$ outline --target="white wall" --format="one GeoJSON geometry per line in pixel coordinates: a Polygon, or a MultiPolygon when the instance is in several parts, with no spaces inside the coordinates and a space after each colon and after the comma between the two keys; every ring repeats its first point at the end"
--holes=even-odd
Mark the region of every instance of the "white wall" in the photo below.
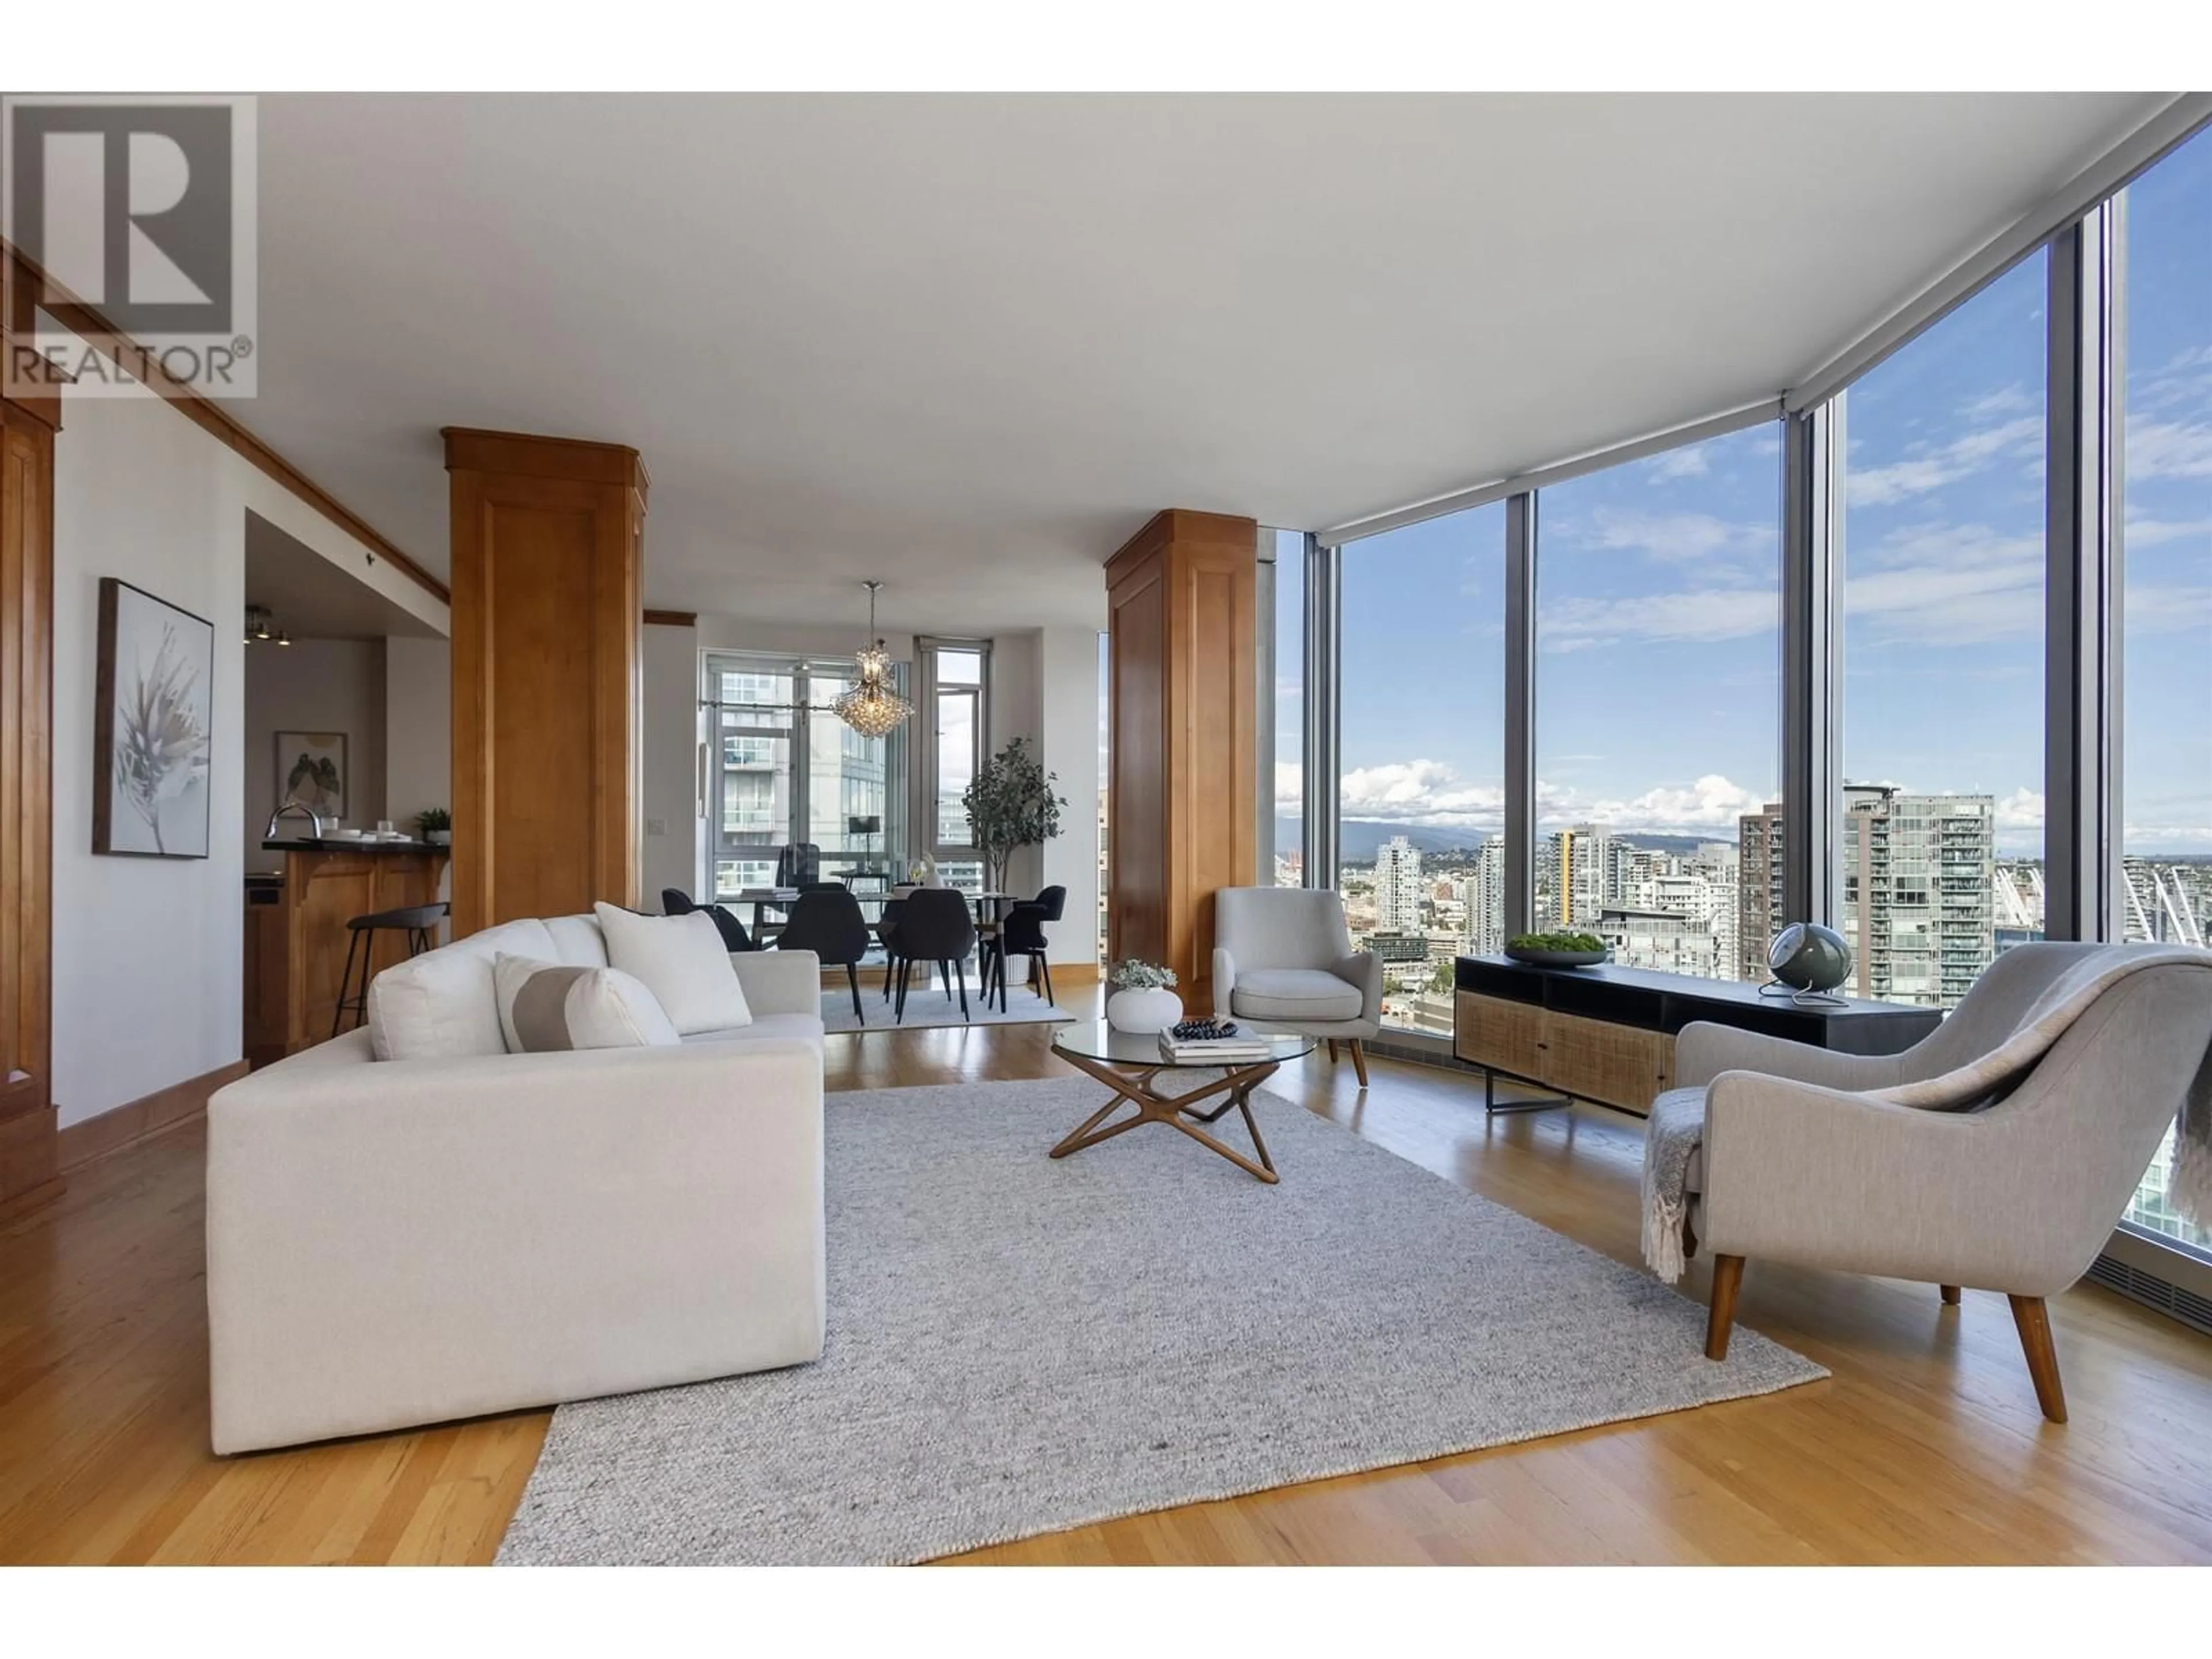
{"type": "Polygon", "coordinates": [[[1068,889],[1063,920],[1049,930],[1054,963],[1096,962],[1098,659],[1097,635],[1094,629],[1057,628],[1000,634],[993,640],[990,742],[994,753],[1015,736],[1026,737],[1067,804],[1061,815],[1062,833],[1042,848],[1023,848],[1012,862],[1008,887],[1026,894],[1055,884],[1068,889]]]}
{"type": "Polygon", "coordinates": [[[1045,848],[1039,885],[1062,884],[1068,890],[1063,921],[1050,930],[1054,962],[1096,963],[1097,953],[1098,836],[1097,807],[1098,788],[1099,646],[1096,629],[1054,628],[1041,631],[1042,752],[1048,769],[1058,775],[1058,793],[1066,799],[1062,833],[1045,848]]]}
{"type": "Polygon", "coordinates": [[[385,816],[411,832],[416,814],[429,807],[452,807],[451,647],[446,639],[392,635],[382,642],[385,662],[385,816]]]}
{"type": "Polygon", "coordinates": [[[55,556],[53,1076],[60,1123],[69,1125],[236,1060],[241,1053],[241,975],[246,751],[242,677],[245,515],[249,509],[423,615],[401,589],[412,586],[360,544],[186,418],[143,394],[123,398],[68,397],[56,451],[55,556]],[[209,859],[191,860],[94,856],[90,851],[98,581],[103,574],[121,577],[215,623],[209,859]]]}
{"type": "MultiPolygon", "coordinates": [[[[246,868],[258,871],[279,867],[282,855],[260,849],[270,814],[280,799],[274,734],[279,731],[339,732],[347,736],[345,823],[368,829],[386,816],[386,673],[384,641],[300,639],[285,647],[260,643],[244,648],[244,806],[241,827],[246,868]]],[[[303,833],[305,820],[287,820],[286,833],[303,833]]]]}
{"type": "Polygon", "coordinates": [[[698,629],[690,626],[649,624],[643,629],[642,696],[644,731],[642,767],[641,906],[658,911],[662,889],[675,886],[696,897],[700,893],[704,823],[699,813],[696,782],[696,742],[700,675],[698,629]]]}

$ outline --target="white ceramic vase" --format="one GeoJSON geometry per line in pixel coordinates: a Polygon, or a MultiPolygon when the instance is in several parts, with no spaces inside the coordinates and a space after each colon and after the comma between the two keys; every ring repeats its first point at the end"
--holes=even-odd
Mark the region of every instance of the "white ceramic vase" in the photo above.
{"type": "Polygon", "coordinates": [[[1107,1000],[1106,1015],[1109,1024],[1117,1030],[1135,1034],[1155,1034],[1167,1030],[1183,1018],[1183,1006],[1176,992],[1164,988],[1130,988],[1118,990],[1107,1000]]]}

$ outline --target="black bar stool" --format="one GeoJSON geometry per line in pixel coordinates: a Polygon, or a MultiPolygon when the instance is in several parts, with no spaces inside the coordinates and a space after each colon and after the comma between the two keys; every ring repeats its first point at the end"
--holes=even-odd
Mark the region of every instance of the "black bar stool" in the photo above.
{"type": "Polygon", "coordinates": [[[433,932],[449,913],[449,903],[440,902],[429,904],[402,908],[357,916],[348,921],[349,951],[342,975],[331,1035],[333,1039],[340,1035],[345,1013],[349,1010],[355,1013],[356,1027],[365,1021],[366,995],[374,970],[374,936],[379,931],[398,931],[407,934],[410,957],[428,950],[433,932]],[[347,991],[353,979],[357,954],[361,967],[359,989],[349,998],[347,991]]]}

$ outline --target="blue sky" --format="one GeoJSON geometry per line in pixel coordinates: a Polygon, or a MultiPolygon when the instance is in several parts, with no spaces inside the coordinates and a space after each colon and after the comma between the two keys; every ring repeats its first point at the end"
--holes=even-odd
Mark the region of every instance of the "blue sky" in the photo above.
{"type": "MultiPolygon", "coordinates": [[[[2042,849],[2045,254],[2037,253],[1863,378],[1846,397],[1844,767],[1850,779],[1996,796],[2001,849],[2033,854],[2042,849]]],[[[1734,837],[1736,815],[1774,797],[1778,780],[1778,440],[1765,426],[1545,490],[1540,503],[1538,771],[1540,819],[1734,837]]],[[[2212,135],[2202,135],[2132,187],[2128,204],[2126,807],[2129,850],[2212,852],[2212,135]]],[[[1345,550],[1342,811],[1349,817],[1495,830],[1502,807],[1502,505],[1354,543],[1345,550]]],[[[1278,802],[1286,816],[1297,812],[1297,586],[1285,581],[1279,630],[1278,802]]]]}

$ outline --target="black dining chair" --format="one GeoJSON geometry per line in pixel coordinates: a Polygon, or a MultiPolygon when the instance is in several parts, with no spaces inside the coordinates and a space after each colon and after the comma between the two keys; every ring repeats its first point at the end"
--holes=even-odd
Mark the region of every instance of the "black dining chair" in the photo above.
{"type": "Polygon", "coordinates": [[[349,948],[340,981],[331,1034],[333,1039],[339,1036],[346,1013],[354,1013],[356,1026],[365,1022],[366,995],[374,972],[375,934],[381,930],[404,933],[410,957],[430,949],[437,927],[448,916],[450,905],[444,901],[357,915],[348,921],[349,948]],[[349,983],[354,980],[356,958],[361,965],[357,988],[349,992],[349,983]]]}
{"type": "Polygon", "coordinates": [[[964,894],[951,889],[921,889],[906,896],[901,904],[896,931],[897,959],[896,1018],[902,1022],[911,969],[915,963],[934,963],[949,986],[957,977],[963,1020],[969,1019],[963,963],[976,941],[976,928],[964,894]]]}
{"type": "Polygon", "coordinates": [[[855,1017],[866,1025],[856,969],[870,947],[870,933],[857,899],[841,884],[823,884],[805,890],[796,900],[776,942],[779,951],[812,951],[823,964],[846,967],[855,1017]]]}
{"type": "Polygon", "coordinates": [[[994,975],[1000,1011],[1007,1009],[1007,958],[1018,953],[1026,958],[1029,982],[1034,984],[1041,978],[1048,1005],[1057,1007],[1050,980],[1044,924],[1060,920],[1064,914],[1066,890],[1061,884],[1044,888],[1035,900],[1018,902],[1011,907],[1005,916],[988,970],[994,975]]]}
{"type": "Polygon", "coordinates": [[[902,897],[893,897],[884,901],[876,929],[877,937],[885,956],[883,995],[887,1003],[892,1000],[899,960],[898,927],[904,901],[902,897]]]}
{"type": "Polygon", "coordinates": [[[708,915],[713,921],[722,938],[726,950],[733,953],[750,951],[759,948],[750,938],[739,918],[719,903],[700,906],[684,890],[673,888],[663,888],[661,895],[665,915],[672,916],[700,912],[708,915]]]}
{"type": "Polygon", "coordinates": [[[820,880],[820,849],[818,844],[808,842],[786,844],[779,851],[774,884],[780,888],[802,888],[820,880]]]}

